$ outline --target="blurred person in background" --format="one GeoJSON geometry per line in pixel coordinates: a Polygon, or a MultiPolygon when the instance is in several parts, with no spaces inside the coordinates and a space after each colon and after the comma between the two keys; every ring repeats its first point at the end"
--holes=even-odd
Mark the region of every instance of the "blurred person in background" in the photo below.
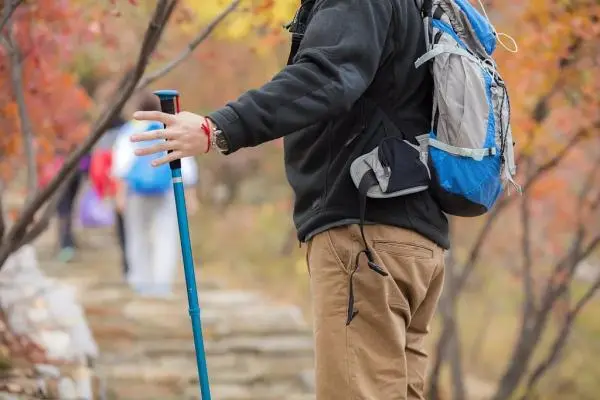
{"type": "MultiPolygon", "coordinates": [[[[151,160],[134,156],[135,151],[139,146],[130,141],[130,135],[163,127],[161,123],[150,121],[129,121],[121,130],[113,148],[112,171],[116,185],[116,207],[124,216],[126,244],[126,251],[129,268],[127,280],[133,290],[142,295],[163,297],[172,294],[172,285],[180,258],[179,236],[174,196],[172,190],[171,173],[168,164],[161,168],[153,168],[150,164],[151,160]]],[[[182,170],[183,182],[186,187],[186,199],[191,215],[197,210],[198,204],[195,189],[198,179],[197,165],[193,157],[182,158],[182,170]]],[[[149,92],[142,92],[137,97],[138,103],[136,109],[142,111],[156,111],[160,109],[158,98],[149,92]]]]}
{"type": "MultiPolygon", "coordinates": [[[[88,154],[83,157],[77,170],[69,181],[58,203],[57,209],[59,222],[58,225],[59,247],[58,259],[62,262],[69,262],[74,258],[77,245],[74,237],[73,226],[73,213],[75,206],[75,200],[81,186],[87,175],[90,159],[90,155],[88,154]]],[[[67,154],[59,154],[56,163],[61,164],[67,154]]],[[[70,151],[74,150],[75,146],[74,144],[70,151]]]]}
{"type": "MultiPolygon", "coordinates": [[[[115,117],[109,124],[106,131],[95,146],[92,155],[90,166],[90,180],[96,191],[102,198],[111,198],[115,203],[116,186],[112,172],[112,162],[113,148],[121,129],[128,121],[122,115],[130,115],[135,97],[128,101],[124,107],[123,112],[115,117]]],[[[121,254],[121,267],[123,279],[126,281],[129,269],[126,252],[126,242],[124,220],[122,210],[118,207],[114,206],[115,216],[115,227],[119,246],[121,254]]],[[[102,83],[98,84],[93,93],[96,103],[101,107],[109,102],[110,96],[118,87],[119,83],[116,79],[103,79],[102,83]]]]}
{"type": "MultiPolygon", "coordinates": [[[[89,175],[92,185],[101,198],[110,198],[115,199],[115,183],[112,174],[112,149],[122,127],[126,124],[127,120],[118,114],[111,122],[107,130],[100,139],[92,152],[89,175]]],[[[128,266],[126,254],[126,240],[122,210],[115,206],[115,225],[118,243],[121,253],[121,257],[122,273],[125,280],[128,272],[128,266]]]]}

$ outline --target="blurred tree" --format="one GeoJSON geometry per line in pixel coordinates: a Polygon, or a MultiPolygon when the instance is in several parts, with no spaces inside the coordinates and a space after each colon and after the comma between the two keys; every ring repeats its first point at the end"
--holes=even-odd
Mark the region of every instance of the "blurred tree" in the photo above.
{"type": "MultiPolygon", "coordinates": [[[[2,47],[0,51],[0,123],[4,133],[0,138],[0,178],[7,179],[27,165],[29,173],[28,184],[30,193],[35,190],[37,183],[35,177],[36,166],[48,161],[57,149],[68,149],[71,144],[81,139],[86,132],[85,116],[90,104],[88,96],[78,83],[76,77],[64,68],[65,64],[73,58],[75,48],[73,38],[94,41],[95,35],[78,15],[79,10],[66,0],[40,3],[26,3],[17,8],[2,32],[2,47]],[[25,154],[28,164],[23,163],[25,154]]],[[[3,1],[3,7],[8,13],[11,4],[3,1]]]]}
{"type": "MultiPolygon", "coordinates": [[[[524,191],[523,199],[517,196],[505,197],[487,217],[482,218],[483,225],[478,227],[471,221],[453,220],[458,227],[454,232],[477,231],[471,243],[465,256],[457,259],[447,278],[447,294],[442,300],[443,329],[437,344],[430,386],[431,400],[440,399],[440,368],[448,359],[451,365],[454,399],[465,399],[465,394],[460,353],[452,350],[461,347],[457,328],[460,324],[456,311],[462,292],[484,254],[515,264],[515,249],[522,249],[522,264],[515,273],[523,284],[523,301],[520,326],[514,348],[498,384],[494,400],[505,400],[514,395],[523,381],[529,393],[553,363],[566,343],[574,319],[600,286],[600,281],[594,280],[581,299],[573,299],[550,350],[541,363],[531,368],[534,354],[540,351],[540,339],[547,330],[549,317],[553,309],[559,305],[573,283],[574,275],[581,262],[592,254],[600,244],[598,227],[588,221],[598,220],[598,186],[600,182],[597,172],[600,119],[598,114],[600,81],[592,78],[600,73],[600,49],[597,45],[600,35],[600,3],[592,0],[568,1],[493,2],[493,16],[503,22],[497,25],[516,33],[520,53],[516,55],[498,50],[499,65],[510,90],[513,128],[520,153],[520,178],[524,191]],[[503,215],[503,225],[495,229],[494,224],[503,215]],[[512,239],[516,234],[522,237],[521,244],[512,239]],[[516,208],[518,199],[522,208],[516,208]]],[[[453,236],[454,248],[465,239],[453,236]]]]}
{"type": "MultiPolygon", "coordinates": [[[[2,32],[4,45],[17,61],[17,67],[22,68],[33,54],[38,56],[31,67],[20,72],[31,75],[31,82],[39,82],[40,87],[33,87],[32,99],[27,99],[23,81],[17,82],[13,73],[13,95],[17,103],[19,119],[16,123],[15,111],[3,114],[8,126],[12,122],[16,134],[20,126],[21,131],[27,139],[35,138],[35,149],[43,149],[44,142],[51,149],[60,146],[61,142],[72,144],[77,138],[76,123],[69,125],[71,121],[82,121],[85,114],[85,108],[89,103],[84,90],[76,82],[75,78],[58,67],[60,59],[67,59],[73,49],[68,39],[70,35],[85,35],[85,31],[72,30],[70,23],[78,24],[85,20],[74,9],[67,7],[73,2],[61,1],[49,3],[27,3],[12,11],[20,2],[3,3],[3,21],[12,15],[15,20],[7,24],[7,32],[2,32]],[[21,129],[24,120],[30,122],[31,132],[21,129]],[[33,123],[39,112],[41,123],[38,132],[32,132],[39,127],[33,123]],[[47,95],[37,92],[49,88],[53,89],[47,95]],[[46,65],[56,66],[56,70],[45,70],[46,65]],[[19,45],[18,57],[14,56],[15,47],[19,45]],[[52,105],[46,102],[51,95],[53,100],[52,105]],[[46,64],[46,59],[57,62],[46,64]]],[[[35,191],[14,222],[9,228],[5,222],[5,212],[0,208],[0,268],[12,252],[35,238],[46,228],[53,213],[58,190],[75,170],[81,159],[94,145],[134,91],[177,4],[177,0],[159,0],[156,4],[142,41],[137,52],[138,56],[133,66],[124,75],[107,105],[91,127],[91,131],[82,130],[80,143],[67,157],[62,167],[44,188],[35,191]],[[45,209],[40,217],[39,212],[45,205],[45,209]]],[[[7,135],[11,142],[0,147],[3,151],[0,164],[9,163],[6,167],[10,172],[18,167],[19,142],[13,144],[15,134],[7,135]],[[11,166],[9,160],[15,160],[11,166]]],[[[32,87],[28,80],[27,88],[32,87]]]]}
{"type": "MultiPolygon", "coordinates": [[[[291,20],[300,2],[296,0],[242,0],[238,11],[231,16],[228,24],[221,26],[216,32],[218,38],[226,38],[243,42],[261,54],[269,54],[274,46],[286,40],[282,27],[291,20]]],[[[185,0],[189,8],[197,14],[199,23],[205,23],[216,16],[229,2],[228,0],[208,0],[204,1],[192,0],[185,0]]]]}

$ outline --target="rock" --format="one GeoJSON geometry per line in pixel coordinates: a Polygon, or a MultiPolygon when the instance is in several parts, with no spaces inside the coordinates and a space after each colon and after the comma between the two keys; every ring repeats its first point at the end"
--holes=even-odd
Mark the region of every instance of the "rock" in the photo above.
{"type": "Polygon", "coordinates": [[[66,377],[61,379],[58,385],[58,393],[61,400],[78,400],[76,386],[72,379],[66,377]]]}
{"type": "MultiPolygon", "coordinates": [[[[82,309],[76,298],[76,288],[61,283],[45,275],[39,267],[35,249],[28,245],[21,248],[9,257],[0,273],[0,305],[6,313],[6,320],[12,333],[23,335],[42,348],[48,359],[71,362],[81,356],[96,356],[98,351],[97,346],[90,332],[82,309]]],[[[10,348],[10,337],[5,338],[10,348]]]]}
{"type": "Polygon", "coordinates": [[[34,366],[35,370],[41,377],[54,378],[59,378],[60,376],[60,372],[59,368],[53,365],[43,364],[38,364],[34,366]]]}
{"type": "Polygon", "coordinates": [[[315,371],[313,370],[305,370],[300,373],[301,381],[303,385],[304,385],[308,392],[314,392],[316,388],[315,379],[315,371]]]}
{"type": "Polygon", "coordinates": [[[5,385],[5,390],[11,393],[18,393],[22,392],[23,388],[23,387],[15,383],[10,382],[5,385]]]}

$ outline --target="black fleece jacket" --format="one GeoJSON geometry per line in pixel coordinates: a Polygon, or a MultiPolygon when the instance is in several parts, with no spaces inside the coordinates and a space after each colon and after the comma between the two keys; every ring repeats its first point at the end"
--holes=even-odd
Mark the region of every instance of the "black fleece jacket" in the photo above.
{"type": "MultiPolygon", "coordinates": [[[[413,0],[317,0],[298,50],[292,62],[261,88],[249,91],[233,102],[208,116],[224,132],[229,144],[229,153],[284,136],[284,154],[287,177],[295,193],[294,219],[300,240],[304,241],[316,233],[331,227],[359,222],[358,192],[351,180],[348,167],[355,158],[375,148],[384,137],[402,135],[409,140],[430,130],[432,81],[426,68],[415,69],[414,61],[426,51],[422,20],[413,0]]],[[[414,230],[428,237],[443,247],[449,247],[447,219],[427,191],[399,198],[368,200],[366,218],[368,222],[398,226],[414,230]]]]}

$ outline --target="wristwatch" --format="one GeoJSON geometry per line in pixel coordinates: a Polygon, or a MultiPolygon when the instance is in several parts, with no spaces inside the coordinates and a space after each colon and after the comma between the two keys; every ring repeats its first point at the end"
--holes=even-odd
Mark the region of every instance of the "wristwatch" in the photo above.
{"type": "Polygon", "coordinates": [[[214,121],[210,120],[211,124],[213,128],[211,135],[211,147],[216,149],[222,154],[227,152],[229,148],[229,144],[226,137],[223,133],[223,131],[218,128],[214,122],[214,121]]]}

